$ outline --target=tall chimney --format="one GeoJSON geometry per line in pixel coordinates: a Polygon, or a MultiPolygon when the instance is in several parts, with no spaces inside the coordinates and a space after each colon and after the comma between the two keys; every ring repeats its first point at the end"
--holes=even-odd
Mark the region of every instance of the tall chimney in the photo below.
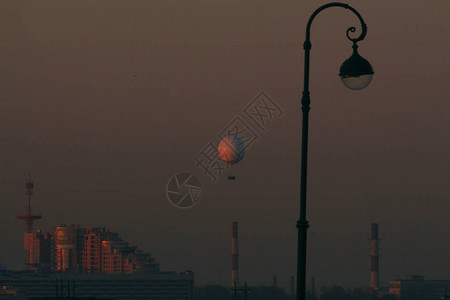
{"type": "Polygon", "coordinates": [[[273,287],[276,288],[277,288],[277,275],[273,275],[273,287]]]}
{"type": "Polygon", "coordinates": [[[316,293],[315,288],[315,277],[312,277],[311,280],[311,292],[314,297],[316,293]]]}
{"type": "Polygon", "coordinates": [[[291,276],[290,288],[291,298],[294,299],[295,297],[295,289],[294,276],[291,276]]]}
{"type": "Polygon", "coordinates": [[[238,286],[239,284],[238,269],[238,222],[234,221],[232,224],[232,238],[231,269],[231,285],[233,288],[238,286]]]}
{"type": "Polygon", "coordinates": [[[372,223],[371,226],[371,249],[370,253],[371,257],[371,268],[370,270],[371,272],[370,287],[375,290],[379,289],[379,255],[378,234],[378,224],[376,223],[372,223]]]}

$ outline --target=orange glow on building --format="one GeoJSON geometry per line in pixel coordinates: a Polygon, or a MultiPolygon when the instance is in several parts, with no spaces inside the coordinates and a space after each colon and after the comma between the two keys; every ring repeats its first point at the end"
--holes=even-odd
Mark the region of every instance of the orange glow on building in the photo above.
{"type": "Polygon", "coordinates": [[[56,228],[54,237],[56,241],[56,271],[59,271],[69,273],[78,273],[77,254],[77,229],[74,227],[60,226],[56,228]]]}
{"type": "Polygon", "coordinates": [[[27,269],[32,270],[47,270],[51,259],[50,251],[51,253],[51,237],[47,234],[43,235],[40,230],[37,230],[36,233],[24,233],[24,240],[25,260],[27,269]]]}
{"type": "Polygon", "coordinates": [[[102,240],[105,239],[106,233],[106,229],[102,228],[85,228],[86,232],[84,234],[84,239],[82,255],[83,255],[82,262],[82,273],[101,273],[101,259],[102,255],[101,254],[102,240]]]}
{"type": "Polygon", "coordinates": [[[50,233],[43,235],[39,230],[35,233],[25,233],[24,240],[24,247],[27,253],[26,262],[28,269],[33,269],[39,271],[46,271],[68,273],[108,273],[106,274],[119,273],[129,274],[136,273],[155,273],[159,272],[159,266],[151,255],[140,250],[121,239],[117,233],[111,232],[105,228],[80,227],[63,225],[51,228],[50,233]]]}

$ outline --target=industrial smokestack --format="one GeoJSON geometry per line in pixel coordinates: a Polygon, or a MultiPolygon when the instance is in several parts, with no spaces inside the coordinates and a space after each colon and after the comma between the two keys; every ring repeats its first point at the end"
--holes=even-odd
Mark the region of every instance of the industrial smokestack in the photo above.
{"type": "Polygon", "coordinates": [[[232,237],[231,268],[231,285],[233,289],[239,285],[238,268],[238,222],[233,222],[232,225],[232,237]]]}
{"type": "Polygon", "coordinates": [[[277,275],[274,275],[273,278],[273,287],[276,288],[277,288],[277,275]]]}
{"type": "Polygon", "coordinates": [[[291,276],[290,288],[291,298],[294,299],[295,297],[295,289],[294,276],[291,276]]]}
{"type": "Polygon", "coordinates": [[[314,297],[316,293],[315,288],[315,279],[313,276],[311,279],[311,292],[314,297]]]}
{"type": "Polygon", "coordinates": [[[371,274],[370,287],[375,290],[379,290],[379,255],[378,234],[378,224],[376,223],[372,223],[371,226],[371,254],[370,252],[371,258],[371,270],[370,268],[371,274]]]}

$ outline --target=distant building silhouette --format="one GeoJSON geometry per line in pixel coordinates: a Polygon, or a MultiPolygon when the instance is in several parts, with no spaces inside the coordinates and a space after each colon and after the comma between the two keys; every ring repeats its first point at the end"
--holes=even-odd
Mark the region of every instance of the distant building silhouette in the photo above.
{"type": "Polygon", "coordinates": [[[112,232],[105,228],[98,228],[60,225],[62,226],[52,227],[49,233],[43,235],[39,229],[34,233],[25,233],[26,236],[30,243],[25,245],[25,251],[28,251],[27,259],[26,263],[27,269],[32,269],[44,272],[60,272],[76,274],[79,273],[103,273],[107,274],[118,273],[128,274],[137,273],[155,273],[159,272],[159,266],[151,255],[140,250],[135,246],[130,246],[128,242],[122,240],[116,232],[112,232]]]}
{"type": "Polygon", "coordinates": [[[117,300],[121,299],[126,300],[144,299],[165,300],[194,300],[194,274],[190,271],[181,272],[177,273],[173,272],[162,272],[154,274],[81,274],[59,273],[42,273],[30,271],[4,271],[0,273],[0,286],[10,287],[8,290],[4,289],[3,293],[18,295],[23,297],[18,299],[59,299],[63,298],[72,299],[113,299],[117,300]]]}
{"type": "Polygon", "coordinates": [[[423,300],[438,300],[443,299],[445,289],[450,290],[450,280],[425,280],[423,275],[408,275],[407,279],[403,279],[393,280],[389,281],[389,294],[394,296],[398,299],[404,299],[408,300],[412,299],[423,300]]]}
{"type": "Polygon", "coordinates": [[[154,273],[159,272],[159,266],[151,255],[140,250],[121,239],[118,234],[105,228],[99,228],[61,225],[51,228],[49,233],[44,234],[39,230],[33,233],[33,222],[42,218],[41,214],[33,214],[31,206],[34,184],[30,179],[26,182],[27,208],[27,214],[16,217],[26,222],[26,230],[24,236],[25,269],[45,272],[84,273],[108,273],[122,273],[126,274],[139,273],[154,273]]]}
{"type": "Polygon", "coordinates": [[[13,271],[0,269],[0,294],[0,298],[22,296],[28,299],[57,299],[61,298],[86,299],[121,299],[194,300],[194,275],[193,271],[175,272],[160,272],[159,265],[149,253],[145,253],[120,238],[118,233],[112,232],[106,228],[100,228],[62,225],[52,227],[49,232],[44,234],[39,230],[33,231],[33,222],[41,218],[41,214],[33,214],[31,208],[31,196],[33,192],[33,183],[30,179],[26,184],[28,199],[27,214],[17,218],[26,222],[26,230],[24,236],[24,246],[26,271],[13,271]]]}

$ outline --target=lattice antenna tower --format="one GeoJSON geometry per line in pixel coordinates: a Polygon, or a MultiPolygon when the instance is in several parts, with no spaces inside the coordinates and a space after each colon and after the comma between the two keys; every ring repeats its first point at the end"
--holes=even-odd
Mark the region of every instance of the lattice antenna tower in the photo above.
{"type": "Polygon", "coordinates": [[[17,216],[18,219],[25,221],[26,225],[26,233],[32,233],[33,231],[33,224],[35,220],[39,220],[43,217],[39,214],[32,214],[31,203],[33,193],[34,185],[33,181],[31,179],[31,175],[29,175],[29,177],[25,184],[26,188],[26,193],[28,200],[27,211],[27,215],[17,216]]]}

